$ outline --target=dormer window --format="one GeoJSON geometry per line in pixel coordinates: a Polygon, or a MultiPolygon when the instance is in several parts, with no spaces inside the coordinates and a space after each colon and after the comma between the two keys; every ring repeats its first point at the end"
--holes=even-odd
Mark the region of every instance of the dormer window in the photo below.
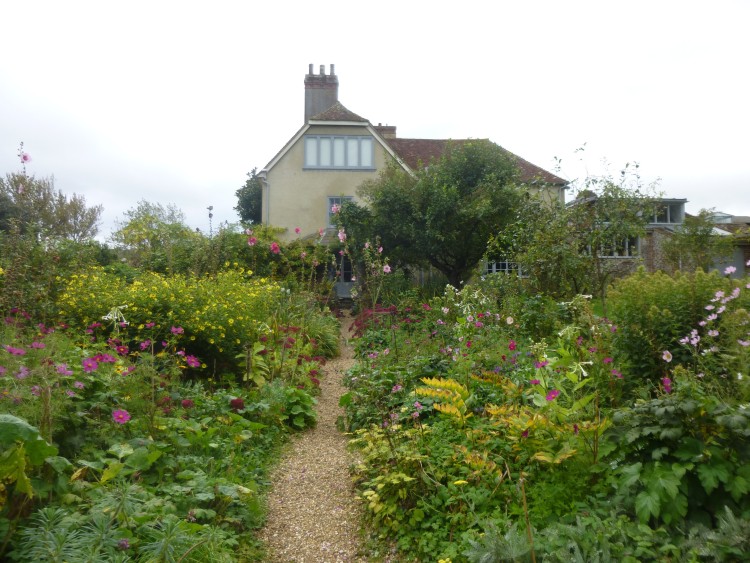
{"type": "Polygon", "coordinates": [[[681,224],[684,220],[684,203],[669,203],[663,202],[657,204],[652,218],[651,223],[656,224],[681,224]]]}
{"type": "Polygon", "coordinates": [[[305,151],[304,169],[313,169],[374,170],[374,146],[372,137],[366,136],[326,136],[306,135],[304,147],[305,151]]]}

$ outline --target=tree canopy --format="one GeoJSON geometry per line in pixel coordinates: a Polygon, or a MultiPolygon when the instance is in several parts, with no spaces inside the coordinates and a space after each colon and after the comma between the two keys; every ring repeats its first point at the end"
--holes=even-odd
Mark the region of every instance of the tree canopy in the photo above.
{"type": "Polygon", "coordinates": [[[37,178],[18,173],[12,173],[0,179],[0,230],[8,231],[14,221],[22,233],[33,233],[45,237],[81,241],[93,238],[97,233],[102,209],[102,205],[87,207],[85,197],[75,194],[69,197],[55,189],[53,178],[37,178]]]}
{"type": "Polygon", "coordinates": [[[254,168],[251,173],[247,173],[248,178],[244,186],[240,188],[235,192],[238,199],[238,204],[234,208],[238,213],[242,222],[250,222],[254,224],[260,224],[262,220],[262,188],[260,180],[257,174],[257,168],[254,168]]]}
{"type": "MultiPolygon", "coordinates": [[[[442,157],[410,173],[393,163],[382,172],[377,180],[365,182],[358,191],[369,210],[356,210],[361,222],[366,214],[370,237],[379,237],[393,261],[405,265],[431,265],[445,275],[450,283],[457,287],[468,278],[485,253],[490,236],[500,230],[513,218],[522,193],[516,184],[517,169],[511,155],[495,144],[483,139],[451,144],[442,157]]],[[[343,222],[347,229],[362,229],[362,224],[354,225],[346,218],[355,211],[344,207],[343,222]]]]}

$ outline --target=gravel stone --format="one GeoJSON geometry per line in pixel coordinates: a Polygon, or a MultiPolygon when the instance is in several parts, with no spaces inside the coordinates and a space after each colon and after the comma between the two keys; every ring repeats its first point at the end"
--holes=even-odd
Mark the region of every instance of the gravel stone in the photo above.
{"type": "Polygon", "coordinates": [[[341,381],[344,374],[353,364],[353,351],[347,340],[352,320],[346,317],[341,320],[341,355],[325,364],[317,407],[318,419],[314,428],[295,436],[272,475],[273,486],[268,497],[268,520],[258,536],[266,543],[270,563],[334,563],[365,562],[360,531],[362,519],[362,508],[356,499],[349,470],[354,460],[347,448],[347,437],[336,428],[336,420],[344,411],[338,405],[340,396],[346,391],[341,381]]]}

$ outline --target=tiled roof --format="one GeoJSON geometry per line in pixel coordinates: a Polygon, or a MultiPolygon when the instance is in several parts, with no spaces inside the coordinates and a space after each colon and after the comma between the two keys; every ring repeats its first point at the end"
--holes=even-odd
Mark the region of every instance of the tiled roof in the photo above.
{"type": "Polygon", "coordinates": [[[344,107],[338,100],[335,104],[326,110],[310,118],[311,121],[354,121],[358,122],[369,123],[367,119],[363,118],[344,107]]]}
{"type": "MultiPolygon", "coordinates": [[[[412,170],[416,170],[420,165],[424,166],[429,165],[430,162],[439,158],[444,154],[449,144],[457,145],[471,141],[467,139],[448,140],[444,139],[417,139],[395,138],[386,140],[393,150],[412,170]]],[[[535,181],[555,185],[567,185],[567,181],[533,164],[501,147],[501,149],[513,158],[519,168],[521,180],[526,183],[531,183],[535,181]]]]}

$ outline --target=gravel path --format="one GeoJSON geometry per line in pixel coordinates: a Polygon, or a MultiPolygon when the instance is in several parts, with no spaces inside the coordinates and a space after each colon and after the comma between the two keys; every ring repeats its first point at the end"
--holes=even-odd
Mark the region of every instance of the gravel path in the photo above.
{"type": "Polygon", "coordinates": [[[352,320],[344,317],[341,330],[342,339],[340,357],[330,361],[325,366],[317,408],[318,418],[316,427],[295,437],[272,476],[273,488],[268,497],[268,522],[259,535],[268,548],[270,563],[316,563],[361,562],[368,561],[361,554],[362,549],[360,534],[361,510],[355,499],[349,471],[352,459],[346,448],[347,439],[336,427],[337,417],[344,413],[337,403],[345,390],[341,382],[343,374],[353,365],[353,353],[347,339],[352,320]]]}

